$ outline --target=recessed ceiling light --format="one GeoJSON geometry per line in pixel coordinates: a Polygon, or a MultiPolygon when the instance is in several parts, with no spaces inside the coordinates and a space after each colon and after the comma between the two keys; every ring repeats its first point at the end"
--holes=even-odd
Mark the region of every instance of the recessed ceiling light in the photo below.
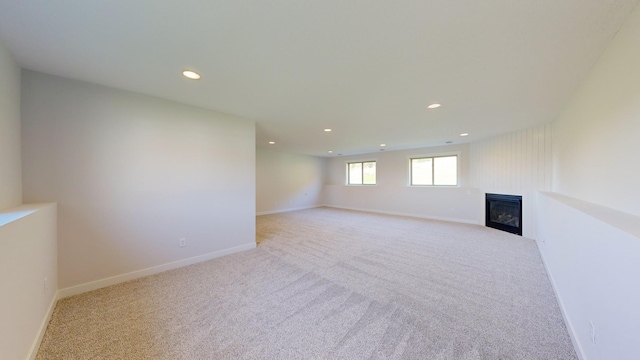
{"type": "Polygon", "coordinates": [[[183,76],[193,80],[197,80],[201,78],[201,76],[197,73],[193,71],[189,70],[186,70],[182,72],[183,76]]]}
{"type": "Polygon", "coordinates": [[[328,153],[333,153],[333,151],[331,150],[329,150],[328,153]]]}
{"type": "Polygon", "coordinates": [[[460,136],[463,137],[470,135],[467,133],[461,133],[460,136]]]}
{"type": "Polygon", "coordinates": [[[385,144],[380,144],[381,147],[385,147],[387,145],[385,144]]]}
{"type": "Polygon", "coordinates": [[[326,132],[330,132],[333,130],[329,128],[325,128],[324,131],[326,132]]]}
{"type": "Polygon", "coordinates": [[[431,104],[427,107],[430,109],[433,109],[441,107],[441,104],[437,103],[433,103],[435,104],[431,104]]]}
{"type": "Polygon", "coordinates": [[[273,141],[269,141],[269,145],[270,144],[272,145],[276,143],[273,141]]]}

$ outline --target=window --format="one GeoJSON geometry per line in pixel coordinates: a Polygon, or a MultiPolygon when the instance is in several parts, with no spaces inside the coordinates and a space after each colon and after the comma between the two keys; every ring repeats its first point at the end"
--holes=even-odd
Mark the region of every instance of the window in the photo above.
{"type": "Polygon", "coordinates": [[[369,161],[367,162],[355,162],[347,164],[348,180],[349,185],[376,185],[376,161],[369,161]]]}
{"type": "Polygon", "coordinates": [[[451,156],[425,157],[411,159],[411,186],[457,186],[457,155],[451,156]]]}

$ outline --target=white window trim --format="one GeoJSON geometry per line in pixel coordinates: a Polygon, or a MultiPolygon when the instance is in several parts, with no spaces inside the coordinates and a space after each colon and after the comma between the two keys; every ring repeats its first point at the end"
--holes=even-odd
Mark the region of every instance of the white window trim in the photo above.
{"type": "Polygon", "coordinates": [[[454,151],[452,152],[431,153],[425,154],[414,154],[407,156],[406,186],[413,188],[457,188],[461,187],[460,182],[460,173],[461,155],[461,151],[454,151]],[[411,165],[411,160],[413,159],[422,158],[445,157],[448,156],[457,156],[457,178],[456,176],[457,184],[455,185],[413,185],[411,182],[411,176],[412,172],[411,165]]]}
{"type": "Polygon", "coordinates": [[[378,175],[377,171],[378,163],[377,157],[376,159],[360,160],[349,160],[345,161],[345,166],[344,164],[345,172],[345,186],[357,186],[368,187],[377,186],[378,184],[378,175]],[[376,183],[374,184],[349,184],[349,163],[364,163],[366,162],[375,162],[376,164],[376,183]]]}

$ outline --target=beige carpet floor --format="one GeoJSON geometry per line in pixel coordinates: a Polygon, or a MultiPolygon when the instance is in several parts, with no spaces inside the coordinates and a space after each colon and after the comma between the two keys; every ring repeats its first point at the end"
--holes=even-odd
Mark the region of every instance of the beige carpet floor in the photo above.
{"type": "Polygon", "coordinates": [[[64,299],[58,302],[36,359],[546,359],[577,359],[538,251],[534,241],[485,227],[323,208],[257,217],[258,245],[256,249],[224,257],[64,299]]]}

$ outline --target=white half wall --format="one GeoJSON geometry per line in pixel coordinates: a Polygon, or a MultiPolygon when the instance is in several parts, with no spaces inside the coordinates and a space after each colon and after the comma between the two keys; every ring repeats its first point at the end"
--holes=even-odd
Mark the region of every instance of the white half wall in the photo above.
{"type": "Polygon", "coordinates": [[[15,359],[20,360],[34,358],[54,307],[56,299],[57,281],[56,230],[56,204],[33,204],[11,208],[0,213],[0,219],[12,218],[8,222],[0,221],[0,359],[15,359]]]}
{"type": "Polygon", "coordinates": [[[258,215],[272,213],[308,208],[321,205],[321,196],[323,184],[325,165],[325,159],[317,157],[263,149],[259,148],[256,151],[256,209],[258,215]]]}
{"type": "Polygon", "coordinates": [[[640,216],[640,167],[635,157],[639,149],[640,123],[640,51],[640,5],[633,11],[593,69],[564,112],[553,125],[553,169],[554,173],[553,191],[640,216]]]}
{"type": "MultiPolygon", "coordinates": [[[[548,124],[532,128],[522,130],[475,142],[470,144],[470,154],[471,162],[470,169],[472,186],[478,188],[482,193],[482,197],[486,193],[492,193],[518,195],[523,196],[523,212],[522,216],[523,236],[536,239],[536,195],[538,190],[551,190],[552,172],[552,125],[548,124]]],[[[483,225],[485,221],[485,203],[483,198],[478,206],[478,222],[483,225]]]]}
{"type": "Polygon", "coordinates": [[[640,7],[636,7],[609,45],[562,114],[553,124],[553,194],[541,195],[538,209],[541,249],[572,334],[584,359],[637,359],[640,352],[638,341],[640,337],[640,291],[638,286],[640,277],[640,234],[634,230],[640,222],[640,168],[635,157],[639,148],[640,125],[640,7]],[[596,344],[591,341],[591,320],[596,324],[596,344]]]}
{"type": "Polygon", "coordinates": [[[24,70],[22,76],[22,132],[24,201],[54,201],[58,203],[58,241],[59,287],[63,289],[225,250],[255,244],[255,123],[248,120],[152,97],[24,70]],[[179,247],[180,238],[186,238],[186,247],[179,247]]]}
{"type": "Polygon", "coordinates": [[[480,194],[477,189],[469,187],[469,148],[467,144],[425,148],[348,156],[333,157],[327,160],[327,181],[324,192],[324,201],[326,205],[343,208],[444,220],[468,223],[478,223],[478,205],[480,201],[480,194]],[[441,155],[456,154],[460,157],[458,170],[460,187],[418,187],[410,186],[410,161],[412,157],[441,155]],[[377,171],[377,186],[346,186],[346,164],[349,162],[375,160],[377,171]]]}
{"type": "Polygon", "coordinates": [[[2,43],[0,43],[0,210],[20,205],[22,201],[21,164],[21,140],[20,109],[20,69],[2,43]]]}
{"type": "Polygon", "coordinates": [[[594,360],[601,359],[631,360],[637,359],[640,352],[640,291],[639,283],[640,275],[640,217],[554,193],[539,193],[538,244],[568,326],[571,336],[582,359],[594,360]]]}

